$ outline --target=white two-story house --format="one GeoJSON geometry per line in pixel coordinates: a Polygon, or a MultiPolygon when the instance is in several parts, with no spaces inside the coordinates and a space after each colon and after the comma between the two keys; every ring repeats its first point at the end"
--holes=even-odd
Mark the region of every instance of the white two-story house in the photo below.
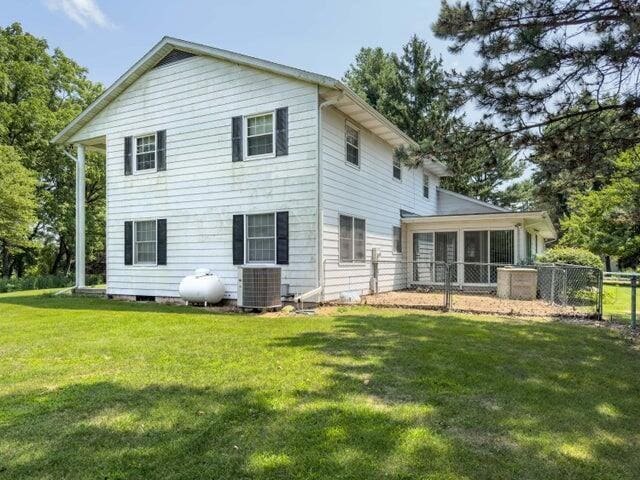
{"type": "MultiPolygon", "coordinates": [[[[198,267],[210,268],[224,282],[226,298],[235,300],[238,266],[253,264],[280,265],[283,281],[295,294],[318,290],[317,300],[333,300],[347,290],[365,293],[371,289],[372,251],[386,267],[378,272],[377,288],[381,291],[406,287],[406,278],[398,274],[408,263],[426,261],[519,263],[544,248],[544,243],[556,235],[545,212],[512,212],[438,188],[441,177],[450,174],[442,163],[426,158],[418,169],[410,169],[394,161],[394,148],[416,143],[338,80],[236,53],[165,37],[52,140],[77,150],[77,285],[84,284],[84,153],[89,148],[106,152],[107,240],[107,294],[114,296],[149,298],[177,297],[180,280],[198,267]]],[[[480,279],[491,284],[490,274],[480,279]]],[[[465,284],[463,271],[457,281],[465,284]]]]}

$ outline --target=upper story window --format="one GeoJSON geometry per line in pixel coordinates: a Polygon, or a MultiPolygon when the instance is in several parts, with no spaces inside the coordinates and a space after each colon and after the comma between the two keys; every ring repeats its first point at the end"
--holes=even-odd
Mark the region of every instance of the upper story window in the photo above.
{"type": "Polygon", "coordinates": [[[248,263],[274,263],[276,260],[276,238],[275,213],[267,213],[265,214],[255,214],[246,216],[247,222],[247,227],[246,235],[247,241],[246,246],[248,263]]]}
{"type": "Polygon", "coordinates": [[[399,180],[401,180],[402,174],[402,170],[401,161],[397,158],[396,158],[394,154],[393,163],[393,177],[399,180]]]}
{"type": "Polygon", "coordinates": [[[151,170],[156,170],[156,137],[155,133],[150,135],[140,136],[135,138],[136,148],[136,163],[135,161],[136,171],[151,170]]]}
{"type": "Polygon", "coordinates": [[[348,123],[345,126],[346,155],[346,161],[350,164],[357,166],[359,166],[359,131],[348,123]]]}
{"type": "Polygon", "coordinates": [[[425,173],[423,173],[423,194],[424,198],[429,198],[429,176],[425,173]]]}
{"type": "Polygon", "coordinates": [[[246,117],[246,127],[247,157],[253,157],[267,155],[273,155],[274,151],[274,137],[275,133],[274,122],[274,117],[273,113],[262,114],[246,117]]]}
{"type": "Polygon", "coordinates": [[[340,262],[364,262],[366,255],[366,227],[365,220],[345,215],[340,215],[339,220],[339,240],[340,262]]]}
{"type": "Polygon", "coordinates": [[[157,239],[157,225],[155,220],[149,220],[147,221],[138,221],[134,222],[135,241],[134,242],[134,256],[136,264],[156,265],[157,239]]]}

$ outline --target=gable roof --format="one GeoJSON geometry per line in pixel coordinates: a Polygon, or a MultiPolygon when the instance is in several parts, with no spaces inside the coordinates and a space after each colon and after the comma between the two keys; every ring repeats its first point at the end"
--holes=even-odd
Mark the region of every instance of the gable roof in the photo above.
{"type": "Polygon", "coordinates": [[[346,112],[353,111],[362,118],[361,123],[393,146],[406,145],[416,147],[417,143],[340,81],[333,78],[246,55],[166,36],[119,78],[69,124],[53,138],[52,142],[62,144],[66,143],[112,101],[144,74],[164,60],[172,51],[177,50],[190,54],[203,56],[225,60],[237,64],[316,84],[327,89],[336,91],[341,94],[340,101],[334,106],[346,112]]]}
{"type": "Polygon", "coordinates": [[[512,210],[491,204],[471,197],[438,187],[437,188],[437,209],[438,215],[463,214],[473,214],[499,212],[511,212],[512,210]]]}

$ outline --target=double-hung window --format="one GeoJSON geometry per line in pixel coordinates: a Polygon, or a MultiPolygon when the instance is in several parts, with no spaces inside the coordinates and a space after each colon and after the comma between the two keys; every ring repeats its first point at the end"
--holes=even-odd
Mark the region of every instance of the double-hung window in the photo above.
{"type": "Polygon", "coordinates": [[[393,227],[393,252],[396,253],[402,253],[402,244],[401,231],[401,227],[393,227]]]}
{"type": "Polygon", "coordinates": [[[264,114],[256,115],[246,117],[246,147],[247,157],[256,157],[274,154],[275,135],[274,118],[274,113],[268,113],[264,114]]]}
{"type": "Polygon", "coordinates": [[[396,158],[394,154],[393,163],[393,177],[399,180],[401,180],[402,176],[402,172],[401,161],[397,158],[396,158]]]}
{"type": "Polygon", "coordinates": [[[346,123],[345,128],[346,156],[346,162],[350,164],[355,166],[359,166],[359,131],[348,123],[346,123]]]}
{"type": "Polygon", "coordinates": [[[359,262],[364,262],[366,255],[366,227],[365,220],[345,215],[340,215],[339,222],[339,239],[340,261],[348,263],[359,262]]]}
{"type": "Polygon", "coordinates": [[[423,197],[425,198],[429,198],[429,176],[425,173],[423,173],[423,197]]]}
{"type": "Polygon", "coordinates": [[[152,170],[156,169],[156,134],[151,134],[149,135],[139,136],[135,138],[136,152],[136,162],[135,160],[136,171],[152,170]]]}
{"type": "Polygon", "coordinates": [[[276,260],[276,238],[275,215],[274,213],[247,215],[246,237],[247,263],[274,263],[276,260]]]}
{"type": "Polygon", "coordinates": [[[157,250],[157,229],[156,220],[149,220],[145,221],[138,221],[134,222],[134,252],[135,264],[150,265],[155,265],[157,260],[156,256],[157,250]]]}

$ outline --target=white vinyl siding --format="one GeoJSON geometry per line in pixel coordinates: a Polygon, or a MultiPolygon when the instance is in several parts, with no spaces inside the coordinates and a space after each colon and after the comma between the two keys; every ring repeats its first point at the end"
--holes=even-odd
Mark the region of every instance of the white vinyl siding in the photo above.
{"type": "Polygon", "coordinates": [[[136,150],[135,161],[135,171],[156,170],[156,134],[151,134],[149,135],[139,136],[135,138],[135,146],[136,150]]]}
{"type": "Polygon", "coordinates": [[[282,282],[290,285],[291,291],[304,292],[317,287],[316,231],[317,219],[317,86],[228,62],[197,56],[148,71],[102,111],[70,141],[79,141],[106,135],[107,207],[107,293],[117,295],[143,295],[178,297],[178,283],[197,268],[206,267],[216,273],[225,285],[225,298],[236,299],[237,268],[232,261],[232,215],[284,211],[289,211],[289,265],[282,265],[282,282]],[[262,112],[273,112],[280,107],[289,107],[289,154],[262,161],[231,162],[231,118],[235,116],[249,117],[262,112]],[[166,218],[171,225],[167,235],[167,245],[171,252],[171,263],[160,271],[154,267],[125,268],[122,223],[133,218],[166,218]],[[125,176],[122,168],[124,137],[143,135],[163,129],[172,132],[167,141],[167,158],[171,159],[171,175],[125,176]]]}
{"type": "Polygon", "coordinates": [[[246,241],[247,263],[275,263],[276,257],[276,238],[275,213],[269,213],[265,214],[246,215],[246,241]]]}
{"type": "Polygon", "coordinates": [[[155,265],[157,260],[157,224],[155,220],[148,220],[146,221],[138,221],[134,222],[134,263],[138,265],[155,265]]]}
{"type": "Polygon", "coordinates": [[[269,156],[274,154],[275,136],[274,117],[273,113],[262,114],[246,117],[245,126],[245,133],[247,158],[263,156],[269,156]]]}
{"type": "MultiPolygon", "coordinates": [[[[394,155],[394,147],[363,127],[359,131],[359,169],[355,170],[345,159],[345,138],[350,119],[335,108],[328,108],[322,112],[322,191],[324,283],[324,299],[331,300],[339,298],[341,293],[350,290],[364,294],[370,292],[371,268],[370,256],[373,248],[377,248],[380,253],[383,275],[379,284],[380,292],[403,287],[406,276],[403,255],[394,255],[394,240],[393,227],[400,224],[400,209],[420,215],[436,215],[436,200],[434,195],[427,199],[423,197],[422,169],[403,169],[401,182],[393,180],[391,171],[394,155]],[[345,214],[366,220],[366,260],[362,263],[346,263],[340,261],[340,214],[345,214]]],[[[403,249],[406,253],[406,235],[402,231],[403,249]]],[[[437,186],[438,178],[431,177],[432,188],[437,186]]]]}

